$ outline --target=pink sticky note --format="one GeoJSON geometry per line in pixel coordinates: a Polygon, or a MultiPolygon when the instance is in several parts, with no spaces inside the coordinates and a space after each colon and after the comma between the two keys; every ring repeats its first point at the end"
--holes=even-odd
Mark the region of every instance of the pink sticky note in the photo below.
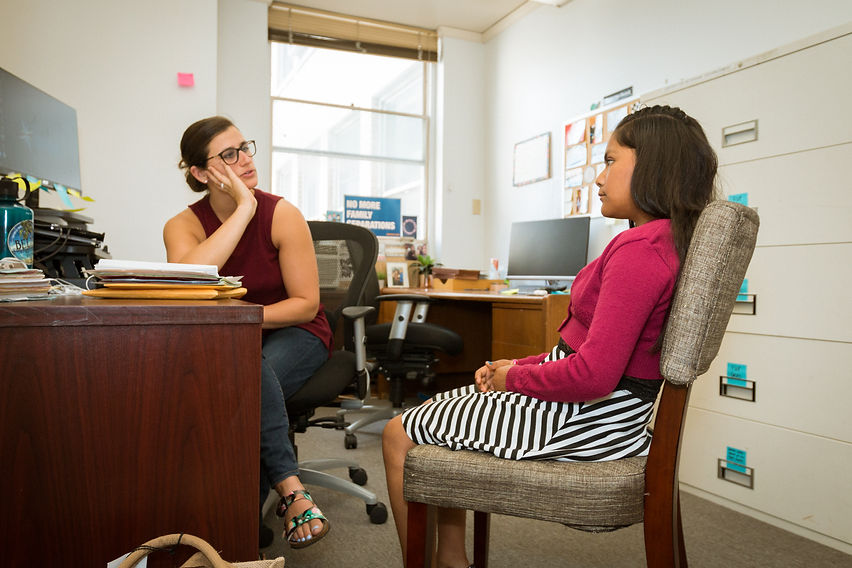
{"type": "Polygon", "coordinates": [[[181,73],[177,73],[178,85],[182,87],[189,87],[194,86],[194,75],[191,73],[181,73]]]}

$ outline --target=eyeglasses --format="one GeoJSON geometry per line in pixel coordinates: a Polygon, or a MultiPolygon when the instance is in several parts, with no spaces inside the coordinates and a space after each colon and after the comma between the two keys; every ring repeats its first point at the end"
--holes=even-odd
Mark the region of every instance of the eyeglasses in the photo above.
{"type": "Polygon", "coordinates": [[[221,158],[224,163],[228,165],[234,165],[239,159],[239,152],[243,152],[246,156],[251,157],[255,155],[256,151],[256,145],[254,140],[253,140],[242,143],[238,148],[228,148],[213,156],[208,157],[207,160],[217,157],[221,158]]]}

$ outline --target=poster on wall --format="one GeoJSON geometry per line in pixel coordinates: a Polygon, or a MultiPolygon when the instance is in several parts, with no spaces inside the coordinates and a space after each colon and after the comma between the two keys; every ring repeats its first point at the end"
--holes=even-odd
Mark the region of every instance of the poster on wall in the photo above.
{"type": "Polygon", "coordinates": [[[365,227],[377,236],[392,237],[399,237],[401,233],[401,200],[397,198],[386,198],[345,195],[344,200],[344,222],[365,227]]]}
{"type": "Polygon", "coordinates": [[[418,220],[417,216],[402,216],[402,236],[405,237],[416,238],[418,230],[418,220]]]}
{"type": "Polygon", "coordinates": [[[551,178],[550,161],[550,131],[515,144],[513,163],[513,185],[517,187],[551,178]]]}

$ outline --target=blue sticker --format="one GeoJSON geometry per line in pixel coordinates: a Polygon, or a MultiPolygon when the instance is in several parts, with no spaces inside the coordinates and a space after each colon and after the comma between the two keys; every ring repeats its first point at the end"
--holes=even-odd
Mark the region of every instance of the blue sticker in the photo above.
{"type": "Polygon", "coordinates": [[[73,209],[74,206],[69,197],[66,187],[58,183],[54,183],[54,187],[56,192],[67,209],[73,209]]]}
{"type": "Polygon", "coordinates": [[[748,292],[748,279],[744,279],[740,288],[738,296],[737,295],[736,301],[744,302],[749,301],[748,292]]]}
{"type": "Polygon", "coordinates": [[[727,447],[726,455],[726,459],[729,469],[742,473],[746,473],[746,452],[737,448],[727,447]]]}
{"type": "Polygon", "coordinates": [[[747,378],[747,366],[743,364],[732,363],[728,362],[727,365],[727,376],[735,378],[739,378],[743,379],[747,378]]]}
{"type": "Polygon", "coordinates": [[[727,365],[727,369],[726,373],[728,378],[727,384],[740,387],[746,387],[748,383],[744,380],[737,380],[739,379],[747,379],[747,366],[743,364],[732,363],[728,362],[727,365]]]}
{"type": "Polygon", "coordinates": [[[748,206],[748,193],[741,193],[737,194],[733,194],[728,197],[728,201],[738,203],[743,205],[748,206]]]}

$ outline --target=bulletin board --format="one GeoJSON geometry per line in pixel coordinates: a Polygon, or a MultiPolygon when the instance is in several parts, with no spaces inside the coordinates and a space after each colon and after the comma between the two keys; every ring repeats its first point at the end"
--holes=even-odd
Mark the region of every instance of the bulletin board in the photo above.
{"type": "Polygon", "coordinates": [[[597,187],[594,182],[604,168],[604,153],[612,132],[623,118],[638,107],[639,99],[633,99],[615,104],[611,106],[594,110],[566,122],[563,129],[563,216],[584,215],[600,216],[600,201],[597,197],[597,187]]]}

